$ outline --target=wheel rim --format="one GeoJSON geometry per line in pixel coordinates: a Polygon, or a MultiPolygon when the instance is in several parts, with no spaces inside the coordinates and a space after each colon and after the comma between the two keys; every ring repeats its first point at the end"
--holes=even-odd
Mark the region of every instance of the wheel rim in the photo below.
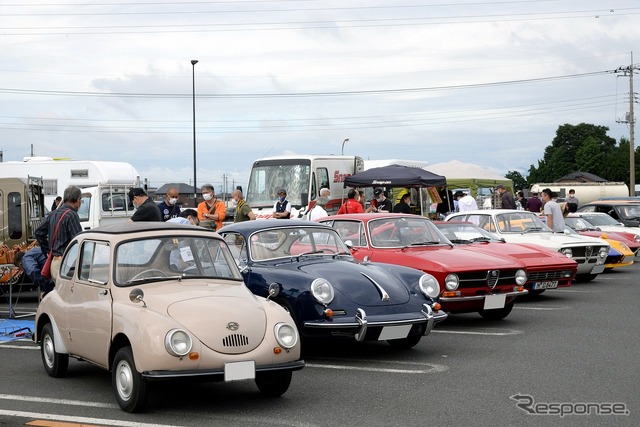
{"type": "Polygon", "coordinates": [[[124,400],[128,400],[131,396],[133,388],[133,377],[131,368],[128,363],[122,361],[118,363],[116,371],[116,385],[119,396],[124,400]]]}
{"type": "Polygon", "coordinates": [[[55,353],[55,349],[53,341],[50,335],[46,335],[43,337],[42,348],[42,353],[44,357],[44,360],[48,368],[53,368],[54,364],[55,353]]]}

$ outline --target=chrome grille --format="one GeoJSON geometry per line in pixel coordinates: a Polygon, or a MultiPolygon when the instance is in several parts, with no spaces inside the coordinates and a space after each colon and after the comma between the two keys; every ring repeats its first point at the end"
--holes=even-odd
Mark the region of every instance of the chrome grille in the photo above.
{"type": "Polygon", "coordinates": [[[223,339],[223,346],[228,347],[238,347],[245,346],[249,344],[249,340],[247,336],[240,334],[231,334],[224,338],[223,339]]]}
{"type": "Polygon", "coordinates": [[[528,281],[534,281],[555,280],[565,278],[568,276],[571,276],[572,272],[569,270],[556,270],[558,271],[535,272],[530,272],[528,281]]]}
{"type": "Polygon", "coordinates": [[[488,286],[492,289],[494,289],[497,283],[500,276],[500,270],[491,270],[487,272],[487,282],[488,286]]]}

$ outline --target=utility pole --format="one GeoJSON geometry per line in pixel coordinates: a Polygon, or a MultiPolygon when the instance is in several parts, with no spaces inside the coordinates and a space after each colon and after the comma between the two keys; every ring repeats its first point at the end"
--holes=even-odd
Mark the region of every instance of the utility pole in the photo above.
{"type": "Polygon", "coordinates": [[[631,62],[629,66],[625,67],[619,67],[614,73],[621,73],[625,76],[629,75],[629,112],[624,120],[616,120],[620,123],[629,123],[630,140],[629,138],[630,146],[630,196],[635,196],[635,145],[634,141],[635,125],[634,107],[635,101],[635,94],[633,90],[633,80],[634,70],[640,69],[640,65],[634,65],[633,60],[633,54],[631,51],[631,62]]]}

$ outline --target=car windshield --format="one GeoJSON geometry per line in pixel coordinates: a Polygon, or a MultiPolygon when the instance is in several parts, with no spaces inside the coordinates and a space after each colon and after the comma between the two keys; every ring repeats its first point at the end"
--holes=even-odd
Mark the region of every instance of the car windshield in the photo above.
{"type": "Polygon", "coordinates": [[[595,226],[614,226],[621,224],[616,220],[610,216],[606,214],[599,215],[595,214],[587,215],[589,214],[584,214],[580,217],[585,220],[589,223],[595,226]]]}
{"type": "Polygon", "coordinates": [[[298,259],[302,256],[333,256],[350,253],[346,246],[335,230],[330,228],[306,227],[285,227],[258,231],[249,237],[249,248],[250,258],[254,261],[261,261],[288,258],[294,258],[298,259]]]}
{"type": "Polygon", "coordinates": [[[509,212],[502,214],[496,214],[496,222],[498,229],[501,233],[519,233],[538,232],[542,231],[547,232],[552,232],[552,230],[533,213],[523,211],[509,212]]]}
{"type": "Polygon", "coordinates": [[[439,230],[453,243],[491,242],[504,241],[497,236],[471,223],[455,223],[450,222],[446,223],[441,223],[436,225],[439,230]]]}
{"type": "Polygon", "coordinates": [[[371,245],[375,247],[396,247],[415,246],[438,245],[451,245],[451,243],[435,226],[430,220],[419,216],[407,217],[385,218],[371,220],[367,224],[371,241],[371,245]]]}
{"type": "Polygon", "coordinates": [[[640,205],[633,205],[629,204],[631,205],[619,206],[618,209],[621,218],[628,220],[635,220],[640,219],[640,205]]]}
{"type": "Polygon", "coordinates": [[[131,286],[146,282],[181,278],[232,279],[241,279],[241,276],[228,248],[220,239],[197,236],[163,236],[160,237],[140,239],[127,241],[118,245],[115,254],[115,277],[117,286],[131,286]]]}
{"type": "Polygon", "coordinates": [[[595,230],[598,228],[594,224],[588,221],[586,217],[566,217],[565,220],[565,224],[569,227],[574,230],[581,231],[591,230],[595,230]]]}

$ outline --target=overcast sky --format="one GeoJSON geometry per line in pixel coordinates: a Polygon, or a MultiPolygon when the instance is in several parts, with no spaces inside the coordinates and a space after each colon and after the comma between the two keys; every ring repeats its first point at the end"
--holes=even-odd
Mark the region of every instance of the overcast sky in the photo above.
{"type": "Polygon", "coordinates": [[[33,150],[36,155],[77,159],[128,161],[155,187],[168,182],[193,182],[192,77],[195,69],[197,168],[198,185],[211,181],[218,189],[225,174],[231,183],[246,185],[251,164],[260,157],[285,154],[340,154],[345,137],[344,153],[370,159],[413,159],[436,164],[454,159],[474,163],[502,174],[514,169],[526,175],[531,164],[537,165],[561,124],[591,123],[609,127],[611,138],[629,137],[628,124],[615,122],[629,112],[629,79],[612,71],[631,64],[631,51],[640,59],[640,3],[636,0],[519,0],[515,1],[443,0],[334,0],[155,1],[149,0],[3,0],[0,5],[2,47],[0,51],[0,145],[5,161],[20,160],[33,150]]]}

